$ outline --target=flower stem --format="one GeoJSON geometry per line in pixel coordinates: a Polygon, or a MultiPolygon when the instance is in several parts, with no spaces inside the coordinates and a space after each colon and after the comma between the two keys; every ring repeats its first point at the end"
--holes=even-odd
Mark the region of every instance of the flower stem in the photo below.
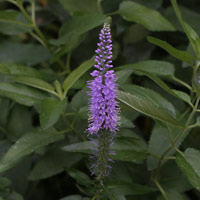
{"type": "Polygon", "coordinates": [[[161,186],[159,182],[156,180],[154,180],[155,183],[162,194],[165,200],[168,200],[168,198],[164,190],[161,186]]]}

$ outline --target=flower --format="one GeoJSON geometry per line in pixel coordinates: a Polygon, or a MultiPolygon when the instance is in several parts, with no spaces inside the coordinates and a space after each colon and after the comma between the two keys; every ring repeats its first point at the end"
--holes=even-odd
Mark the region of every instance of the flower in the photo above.
{"type": "Polygon", "coordinates": [[[110,28],[110,24],[105,21],[104,26],[99,35],[99,41],[101,42],[97,43],[98,48],[95,52],[97,54],[95,59],[96,63],[94,66],[97,70],[94,70],[90,75],[95,78],[91,81],[88,81],[88,86],[91,91],[88,93],[90,97],[91,95],[89,108],[90,110],[90,115],[89,122],[90,122],[88,130],[89,134],[95,134],[101,130],[107,130],[114,133],[118,130],[118,123],[119,119],[118,114],[118,108],[116,100],[117,86],[116,82],[116,78],[113,70],[109,69],[113,67],[112,62],[112,44],[110,28]]]}
{"type": "Polygon", "coordinates": [[[105,177],[109,175],[111,168],[109,163],[113,161],[110,157],[114,153],[111,147],[113,146],[115,136],[119,126],[119,115],[118,117],[119,109],[116,101],[117,85],[116,81],[117,79],[114,72],[112,63],[112,43],[110,26],[110,22],[107,21],[100,32],[99,37],[99,43],[97,43],[97,47],[95,60],[96,64],[93,66],[96,68],[91,74],[94,80],[88,81],[88,87],[91,91],[87,93],[90,97],[89,104],[90,115],[89,122],[89,126],[87,130],[91,141],[95,146],[92,158],[96,161],[91,165],[91,172],[96,175],[97,179],[102,184],[105,177]]]}

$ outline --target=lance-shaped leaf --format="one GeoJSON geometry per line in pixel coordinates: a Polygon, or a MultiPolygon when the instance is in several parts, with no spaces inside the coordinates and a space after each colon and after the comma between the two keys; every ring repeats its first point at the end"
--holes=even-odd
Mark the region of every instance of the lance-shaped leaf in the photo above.
{"type": "Polygon", "coordinates": [[[149,99],[142,98],[139,96],[128,93],[121,91],[118,92],[118,97],[117,97],[120,102],[137,111],[153,118],[159,120],[163,122],[168,123],[174,126],[180,126],[179,122],[171,115],[164,109],[155,103],[151,103],[153,102],[148,100],[149,99]]]}
{"type": "Polygon", "coordinates": [[[52,99],[48,98],[50,99],[46,99],[42,101],[41,100],[40,109],[40,119],[41,127],[44,129],[50,128],[52,126],[57,122],[61,114],[64,110],[67,102],[65,98],[63,101],[60,101],[56,99],[52,99]]]}
{"type": "Polygon", "coordinates": [[[45,131],[40,131],[36,130],[26,134],[22,137],[14,144],[13,144],[0,162],[0,173],[4,172],[9,169],[16,165],[18,162],[26,156],[30,154],[41,147],[45,146],[56,141],[63,139],[64,137],[63,135],[59,134],[58,133],[55,129],[52,128],[45,131]]]}
{"type": "Polygon", "coordinates": [[[160,76],[173,76],[175,70],[173,64],[170,63],[165,61],[153,60],[145,60],[147,61],[143,61],[136,63],[129,64],[123,65],[117,68],[118,69],[125,69],[136,70],[134,71],[139,70],[147,72],[160,76]]]}
{"type": "Polygon", "coordinates": [[[86,72],[93,66],[95,62],[93,56],[92,58],[82,63],[80,66],[70,73],[64,81],[63,85],[64,91],[64,95],[65,97],[68,91],[75,82],[86,72]]]}
{"type": "Polygon", "coordinates": [[[33,87],[37,88],[44,91],[48,92],[57,96],[57,94],[54,89],[52,85],[45,81],[41,79],[30,77],[16,77],[12,79],[15,80],[13,81],[20,83],[33,87]]]}
{"type": "Polygon", "coordinates": [[[0,83],[0,95],[3,96],[10,98],[15,101],[21,104],[29,106],[32,106],[36,104],[39,104],[43,99],[48,98],[48,95],[41,91],[37,90],[33,88],[29,88],[29,87],[17,84],[12,83],[0,83]]]}
{"type": "MultiPolygon", "coordinates": [[[[137,136],[133,136],[135,137],[120,137],[116,139],[115,143],[112,147],[115,153],[116,154],[111,156],[111,157],[116,160],[123,161],[127,161],[137,163],[142,163],[146,158],[148,154],[146,145],[144,141],[140,138],[137,136]]],[[[84,141],[86,142],[77,143],[65,146],[64,148],[63,146],[63,150],[70,152],[79,152],[83,153],[92,154],[94,149],[97,147],[89,141],[84,141]]]]}
{"type": "Polygon", "coordinates": [[[165,41],[149,36],[148,35],[147,40],[150,42],[164,49],[165,50],[171,55],[182,61],[187,62],[185,63],[191,64],[195,59],[189,52],[185,51],[179,50],[175,48],[165,41]]]}
{"type": "Polygon", "coordinates": [[[187,178],[192,185],[199,191],[200,191],[200,167],[199,169],[200,163],[200,151],[197,150],[192,148],[188,148],[184,153],[177,153],[176,158],[176,162],[178,166],[187,178]]]}
{"type": "Polygon", "coordinates": [[[175,12],[185,32],[189,40],[192,45],[195,52],[198,58],[200,55],[200,38],[193,28],[182,19],[182,16],[179,8],[177,2],[177,0],[171,0],[172,5],[175,12]]]}
{"type": "Polygon", "coordinates": [[[146,28],[151,31],[171,31],[175,30],[172,24],[157,11],[147,8],[144,6],[139,4],[132,1],[125,1],[120,4],[120,8],[119,9],[116,13],[120,14],[125,20],[138,23],[143,25],[146,28]]]}
{"type": "Polygon", "coordinates": [[[58,46],[67,44],[70,41],[75,41],[82,35],[92,29],[103,24],[106,19],[106,15],[96,14],[95,15],[91,15],[77,16],[73,17],[71,21],[65,24],[64,24],[59,33],[60,37],[56,40],[51,40],[51,43],[58,46]]]}

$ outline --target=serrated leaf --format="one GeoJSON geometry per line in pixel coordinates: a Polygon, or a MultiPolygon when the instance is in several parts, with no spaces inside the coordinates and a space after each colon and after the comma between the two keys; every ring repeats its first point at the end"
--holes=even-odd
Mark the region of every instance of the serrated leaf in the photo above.
{"type": "Polygon", "coordinates": [[[133,72],[133,71],[128,69],[126,70],[122,70],[116,71],[117,83],[121,85],[124,84],[133,72]]]}
{"type": "Polygon", "coordinates": [[[21,33],[30,31],[32,29],[32,25],[27,23],[26,19],[24,17],[20,12],[13,10],[6,10],[4,11],[0,11],[0,32],[5,33],[3,34],[13,35],[21,33]]]}
{"type": "Polygon", "coordinates": [[[165,191],[175,190],[177,192],[182,193],[191,190],[192,188],[191,184],[189,183],[187,179],[178,167],[175,162],[171,161],[173,162],[166,162],[162,167],[159,174],[160,174],[159,181],[159,182],[162,186],[165,191]]]}
{"type": "MultiPolygon", "coordinates": [[[[171,145],[170,139],[168,131],[169,131],[168,129],[158,124],[156,124],[153,129],[152,132],[149,143],[148,151],[153,154],[157,156],[157,157],[161,157],[162,155],[171,145]]],[[[156,168],[158,165],[158,159],[150,155],[149,156],[147,159],[147,164],[148,170],[152,170],[156,168]]],[[[174,127],[172,132],[171,130],[171,136],[173,140],[177,137],[181,130],[179,129],[174,129],[174,127]]],[[[183,136],[175,145],[177,147],[179,147],[182,142],[185,138],[189,132],[187,132],[189,131],[185,132],[183,136]]],[[[172,149],[167,153],[167,157],[168,156],[172,155],[175,151],[176,150],[172,149]]]]}
{"type": "Polygon", "coordinates": [[[116,194],[121,195],[141,195],[151,193],[156,191],[156,189],[151,187],[146,186],[133,183],[114,182],[108,182],[110,183],[106,184],[106,188],[110,191],[111,191],[116,194]]]}
{"type": "Polygon", "coordinates": [[[55,124],[58,120],[61,114],[64,110],[67,102],[65,98],[63,101],[60,101],[56,99],[46,99],[42,101],[41,100],[40,107],[40,123],[42,128],[45,129],[49,128],[55,124]]]}
{"type": "Polygon", "coordinates": [[[158,39],[154,37],[149,36],[148,35],[147,40],[150,42],[164,49],[165,50],[171,55],[182,61],[187,62],[185,63],[192,64],[195,60],[195,59],[189,52],[180,50],[177,49],[172,46],[165,41],[158,39]]]}
{"type": "Polygon", "coordinates": [[[85,185],[91,185],[92,183],[92,181],[89,176],[81,171],[74,168],[70,168],[66,169],[66,171],[68,174],[70,176],[78,182],[79,184],[87,186],[85,185]]]}
{"type": "Polygon", "coordinates": [[[173,64],[170,63],[165,61],[153,60],[145,60],[147,61],[143,61],[136,63],[131,64],[123,65],[117,68],[118,69],[126,69],[135,70],[139,70],[147,72],[160,76],[173,76],[175,70],[173,64]]]}
{"type": "Polygon", "coordinates": [[[157,119],[166,123],[168,123],[174,126],[180,126],[179,122],[171,115],[166,111],[157,105],[152,103],[152,102],[147,100],[147,99],[142,98],[139,96],[120,91],[119,90],[117,99],[121,102],[133,109],[144,114],[149,116],[155,119],[157,119]]]}
{"type": "Polygon", "coordinates": [[[12,83],[4,83],[0,82],[0,95],[3,96],[10,98],[15,101],[21,104],[29,106],[32,106],[36,104],[39,104],[41,100],[42,100],[48,97],[47,95],[35,89],[29,88],[26,86],[21,85],[12,83]]]}
{"type": "Polygon", "coordinates": [[[150,101],[154,104],[158,105],[167,111],[169,111],[169,114],[171,114],[175,117],[176,115],[176,111],[173,105],[166,99],[158,93],[150,89],[139,86],[133,85],[127,85],[129,84],[121,86],[121,88],[125,91],[131,93],[129,94],[134,94],[140,96],[142,98],[148,99],[150,101]]]}
{"type": "Polygon", "coordinates": [[[200,159],[199,161],[200,155],[200,151],[197,150],[192,148],[187,148],[185,152],[181,154],[182,153],[177,152],[176,158],[176,162],[178,166],[187,178],[189,181],[193,186],[195,188],[199,191],[200,191],[200,167],[199,169],[200,163],[200,159]]]}
{"type": "Polygon", "coordinates": [[[139,75],[145,75],[155,82],[156,83],[167,92],[172,95],[184,101],[190,105],[191,106],[192,106],[190,100],[190,96],[189,98],[188,94],[178,90],[174,90],[170,88],[167,84],[158,77],[153,74],[143,70],[137,70],[142,73],[139,75]]]}
{"type": "Polygon", "coordinates": [[[36,164],[31,171],[28,177],[28,179],[34,181],[48,178],[62,172],[62,170],[63,172],[65,167],[71,167],[81,159],[83,157],[79,154],[65,152],[59,149],[52,149],[49,151],[43,156],[41,158],[36,164]]]}
{"type": "Polygon", "coordinates": [[[182,100],[189,104],[189,106],[190,104],[192,108],[193,106],[191,102],[191,98],[187,93],[180,91],[176,90],[172,90],[176,95],[178,97],[182,100]]]}
{"type": "Polygon", "coordinates": [[[130,1],[125,1],[120,4],[120,8],[119,9],[116,13],[120,14],[125,20],[138,23],[143,25],[143,26],[149,30],[154,31],[171,31],[175,30],[172,24],[157,11],[147,8],[144,6],[140,4],[130,1]]]}
{"type": "Polygon", "coordinates": [[[23,76],[24,77],[15,77],[12,79],[16,82],[24,84],[38,89],[48,92],[57,96],[57,95],[52,85],[45,81],[41,79],[31,77],[27,77],[23,76]]]}
{"type": "Polygon", "coordinates": [[[70,73],[66,79],[65,78],[63,85],[64,91],[64,95],[65,97],[68,91],[75,82],[86,72],[93,66],[95,62],[93,56],[92,58],[84,62],[78,67],[70,73]]]}
{"type": "Polygon", "coordinates": [[[106,15],[96,14],[95,15],[91,15],[77,16],[73,17],[71,21],[63,25],[60,31],[60,35],[58,39],[56,40],[51,40],[51,44],[57,45],[58,46],[67,44],[69,41],[73,41],[76,43],[75,41],[82,35],[92,29],[103,24],[106,19],[106,15]]]}
{"type": "Polygon", "coordinates": [[[35,65],[48,60],[50,57],[51,56],[49,50],[42,46],[38,44],[28,43],[28,44],[6,41],[7,42],[2,42],[0,48],[0,62],[3,63],[11,63],[20,64],[35,65]]]}
{"type": "MultiPolygon", "coordinates": [[[[116,160],[133,162],[136,163],[140,163],[145,160],[148,154],[146,150],[146,145],[144,141],[140,138],[136,137],[120,137],[115,140],[115,144],[112,147],[116,155],[112,155],[111,157],[116,160]]],[[[89,141],[85,141],[85,142],[78,143],[65,146],[63,149],[64,150],[68,152],[79,152],[83,153],[92,154],[93,150],[93,149],[97,148],[89,141]]]]}
{"type": "Polygon", "coordinates": [[[53,79],[51,78],[52,74],[49,72],[36,70],[35,68],[24,65],[17,64],[5,63],[0,63],[0,73],[9,75],[14,76],[25,76],[38,78],[46,80],[53,79]]]}
{"type": "Polygon", "coordinates": [[[134,128],[135,127],[132,121],[129,119],[122,115],[121,114],[120,121],[120,128],[134,128]]]}
{"type": "Polygon", "coordinates": [[[63,135],[59,134],[58,133],[55,129],[52,128],[45,131],[40,131],[36,130],[26,134],[22,137],[14,144],[13,144],[5,155],[0,162],[0,173],[2,173],[16,165],[19,161],[36,150],[42,147],[59,140],[63,139],[64,137],[63,135]]]}

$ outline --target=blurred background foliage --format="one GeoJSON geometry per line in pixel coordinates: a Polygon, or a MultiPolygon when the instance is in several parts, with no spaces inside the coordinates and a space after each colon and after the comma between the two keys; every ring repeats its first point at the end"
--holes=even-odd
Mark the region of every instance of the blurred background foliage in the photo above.
{"type": "MultiPolygon", "coordinates": [[[[170,146],[170,141],[165,123],[177,126],[177,120],[191,103],[189,94],[193,70],[191,66],[195,61],[195,56],[199,57],[200,44],[189,42],[169,0],[38,0],[0,0],[0,176],[0,200],[83,200],[91,199],[97,191],[90,175],[89,169],[90,161],[87,154],[91,152],[91,145],[87,140],[86,132],[88,113],[87,107],[88,103],[86,81],[90,79],[89,73],[94,63],[93,58],[99,31],[107,16],[112,16],[112,29],[114,56],[114,61],[120,89],[136,96],[139,100],[133,105],[134,111],[126,105],[121,104],[121,127],[114,147],[116,154],[114,158],[113,170],[105,185],[105,195],[98,199],[126,200],[159,200],[164,199],[155,183],[150,180],[158,164],[157,158],[170,146]],[[155,77],[161,77],[170,88],[166,87],[160,79],[155,77]]],[[[169,160],[162,165],[158,177],[160,184],[165,191],[169,200],[193,200],[200,199],[200,176],[199,167],[200,161],[191,165],[197,167],[188,172],[196,183],[186,177],[177,166],[174,160],[169,160]]],[[[200,35],[200,0],[183,0],[178,2],[183,19],[200,35]]],[[[184,150],[189,147],[200,149],[199,121],[197,119],[197,128],[193,129],[181,145],[180,149],[184,150]]],[[[199,154],[190,148],[186,153],[193,153],[195,160],[199,154]]],[[[174,139],[178,133],[177,128],[172,130],[174,139]]],[[[172,156],[175,152],[171,150],[168,155],[172,156]]],[[[123,101],[123,93],[119,96],[123,101]]],[[[178,162],[182,163],[180,155],[178,162]]],[[[180,146],[182,139],[176,146],[180,146]]]]}

